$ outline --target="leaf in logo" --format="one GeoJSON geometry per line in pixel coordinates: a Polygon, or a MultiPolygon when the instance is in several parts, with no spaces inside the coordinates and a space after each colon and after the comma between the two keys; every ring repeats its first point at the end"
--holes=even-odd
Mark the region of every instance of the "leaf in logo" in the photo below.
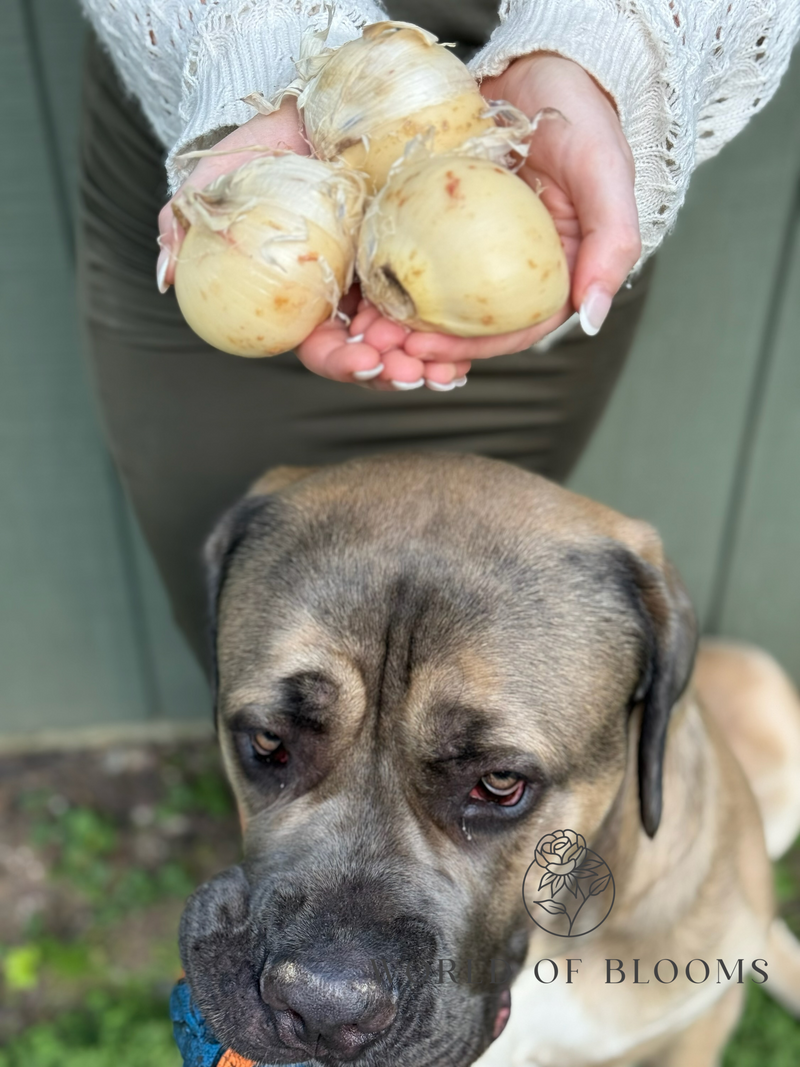
{"type": "Polygon", "coordinates": [[[606,876],[599,878],[594,882],[592,884],[589,891],[589,896],[597,896],[603,893],[609,884],[610,879],[610,875],[606,875],[606,876]]]}
{"type": "Polygon", "coordinates": [[[589,859],[588,858],[574,874],[579,878],[586,878],[595,876],[597,872],[603,865],[600,861],[589,859]]]}
{"type": "Polygon", "coordinates": [[[548,872],[543,875],[538,888],[540,890],[548,885],[553,882],[556,876],[552,873],[548,872]]]}
{"type": "Polygon", "coordinates": [[[537,905],[550,914],[566,914],[566,907],[562,902],[551,900],[547,900],[543,901],[532,901],[537,905]]]}

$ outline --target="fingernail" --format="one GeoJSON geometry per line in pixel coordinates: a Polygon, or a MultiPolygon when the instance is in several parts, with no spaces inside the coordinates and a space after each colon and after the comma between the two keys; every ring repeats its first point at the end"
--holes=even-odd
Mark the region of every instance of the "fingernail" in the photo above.
{"type": "Polygon", "coordinates": [[[395,389],[402,391],[407,391],[416,389],[421,387],[426,383],[423,376],[416,381],[412,382],[403,382],[395,380],[391,380],[391,383],[395,389]]]}
{"type": "Polygon", "coordinates": [[[362,333],[357,335],[351,336],[347,338],[345,343],[349,343],[351,344],[355,343],[359,343],[364,340],[364,334],[362,333]]]}
{"type": "Polygon", "coordinates": [[[461,388],[467,384],[467,376],[465,375],[453,381],[453,385],[457,388],[461,388]]]}
{"type": "Polygon", "coordinates": [[[371,369],[353,372],[353,378],[360,381],[364,381],[372,379],[378,376],[384,368],[384,364],[380,362],[377,366],[371,369]]]}
{"type": "Polygon", "coordinates": [[[157,283],[160,294],[165,294],[171,286],[165,280],[170,260],[170,254],[168,249],[162,249],[159,255],[157,265],[157,283]]]}
{"type": "Polygon", "coordinates": [[[457,382],[454,380],[448,383],[440,383],[430,380],[426,380],[425,384],[428,389],[441,392],[450,391],[457,387],[457,382]]]}
{"type": "Polygon", "coordinates": [[[613,298],[603,289],[598,286],[591,286],[587,292],[581,305],[579,315],[581,327],[586,335],[595,336],[599,331],[608,314],[613,298]]]}

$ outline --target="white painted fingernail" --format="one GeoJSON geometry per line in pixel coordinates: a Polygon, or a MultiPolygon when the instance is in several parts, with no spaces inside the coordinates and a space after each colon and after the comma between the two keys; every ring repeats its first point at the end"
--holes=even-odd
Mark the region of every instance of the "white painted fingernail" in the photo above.
{"type": "Polygon", "coordinates": [[[170,261],[170,254],[168,249],[162,249],[159,255],[157,265],[157,283],[160,294],[165,294],[171,286],[165,280],[170,261]]]}
{"type": "Polygon", "coordinates": [[[416,389],[421,387],[426,383],[423,376],[416,381],[412,382],[403,382],[395,380],[390,380],[395,389],[402,391],[407,391],[416,389]]]}
{"type": "Polygon", "coordinates": [[[361,343],[364,339],[364,334],[362,333],[357,335],[351,336],[347,338],[345,343],[353,344],[354,343],[361,343]]]}
{"type": "Polygon", "coordinates": [[[384,363],[380,363],[372,369],[353,372],[353,378],[360,381],[364,381],[372,379],[378,376],[383,371],[384,367],[384,363]]]}
{"type": "Polygon", "coordinates": [[[450,391],[457,387],[456,381],[454,380],[448,383],[440,383],[426,379],[425,383],[427,388],[436,391],[443,392],[450,391]]]}
{"type": "Polygon", "coordinates": [[[598,333],[610,310],[612,298],[606,291],[598,286],[591,286],[587,292],[581,306],[579,316],[582,329],[588,336],[593,336],[598,333]]]}
{"type": "Polygon", "coordinates": [[[545,352],[557,344],[579,324],[580,320],[580,316],[578,312],[574,312],[567,320],[544,337],[541,341],[537,342],[531,346],[532,350],[539,352],[545,352]]]}
{"type": "Polygon", "coordinates": [[[453,385],[457,388],[464,387],[467,383],[467,376],[465,375],[453,381],[453,385]]]}

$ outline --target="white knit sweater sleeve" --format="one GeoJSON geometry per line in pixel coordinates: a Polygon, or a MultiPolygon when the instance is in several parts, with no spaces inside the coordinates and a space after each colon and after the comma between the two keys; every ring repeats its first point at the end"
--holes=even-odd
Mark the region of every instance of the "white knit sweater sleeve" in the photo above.
{"type": "Polygon", "coordinates": [[[376,0],[154,0],[80,0],[99,37],[112,56],[126,89],[137,98],[155,133],[168,149],[167,172],[172,192],[191,171],[193,164],[176,159],[181,152],[209,146],[256,113],[240,99],[256,90],[270,99],[296,77],[294,58],[298,56],[301,38],[308,29],[323,29],[332,17],[328,42],[335,46],[360,35],[362,25],[387,18],[376,0]]]}
{"type": "Polygon", "coordinates": [[[632,150],[636,168],[635,188],[643,246],[643,259],[654,251],[671,227],[683,202],[693,168],[719,151],[773,95],[788,64],[791,51],[800,31],[800,0],[503,0],[500,7],[501,24],[470,66],[476,77],[500,74],[512,59],[536,50],[553,51],[575,61],[591,73],[616,102],[622,125],[632,150]]]}

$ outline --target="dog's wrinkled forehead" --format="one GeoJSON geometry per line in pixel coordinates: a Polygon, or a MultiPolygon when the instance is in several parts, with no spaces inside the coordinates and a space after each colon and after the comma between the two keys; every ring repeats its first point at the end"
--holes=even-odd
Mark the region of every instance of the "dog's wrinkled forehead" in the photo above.
{"type": "Polygon", "coordinates": [[[501,704],[510,710],[529,708],[535,692],[539,718],[590,709],[592,702],[624,700],[635,680],[642,637],[628,550],[585,510],[569,515],[577,498],[541,480],[485,460],[453,470],[436,463],[404,464],[381,470],[373,461],[320,472],[285,492],[246,499],[219,559],[218,649],[222,706],[235,688],[237,701],[272,677],[310,671],[323,676],[348,664],[385,709],[403,700],[412,676],[426,675],[434,689],[460,689],[464,702],[501,704]]]}

